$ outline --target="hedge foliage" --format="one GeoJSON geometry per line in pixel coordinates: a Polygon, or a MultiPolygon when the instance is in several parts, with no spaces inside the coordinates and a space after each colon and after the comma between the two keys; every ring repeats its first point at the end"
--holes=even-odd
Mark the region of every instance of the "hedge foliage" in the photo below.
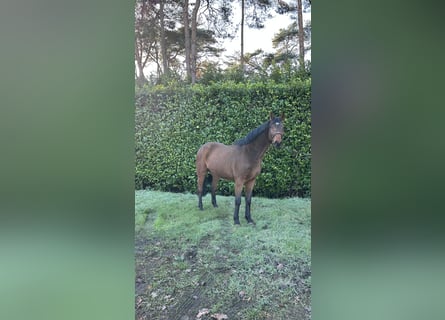
{"type": "MultiPolygon", "coordinates": [[[[285,113],[285,134],[280,148],[270,147],[263,159],[262,171],[257,179],[253,195],[268,197],[287,197],[292,196],[311,197],[311,84],[310,79],[304,81],[296,80],[285,84],[267,83],[234,83],[230,82],[218,83],[206,86],[199,85],[184,87],[153,87],[141,89],[136,93],[136,125],[135,129],[136,165],[135,179],[136,189],[148,188],[162,191],[185,192],[195,193],[197,188],[196,183],[195,162],[196,152],[203,143],[214,141],[231,144],[267,120],[271,111],[275,114],[285,113]]],[[[234,183],[220,179],[218,194],[233,195],[234,183]]]]}

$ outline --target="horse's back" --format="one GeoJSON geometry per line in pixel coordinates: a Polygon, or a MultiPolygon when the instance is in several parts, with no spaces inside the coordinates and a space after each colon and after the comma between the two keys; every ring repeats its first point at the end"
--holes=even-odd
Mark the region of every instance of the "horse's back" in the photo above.
{"type": "Polygon", "coordinates": [[[204,155],[208,156],[209,155],[213,153],[219,153],[230,152],[232,146],[229,146],[222,143],[216,142],[208,142],[203,145],[202,145],[198,151],[197,156],[204,155]]]}

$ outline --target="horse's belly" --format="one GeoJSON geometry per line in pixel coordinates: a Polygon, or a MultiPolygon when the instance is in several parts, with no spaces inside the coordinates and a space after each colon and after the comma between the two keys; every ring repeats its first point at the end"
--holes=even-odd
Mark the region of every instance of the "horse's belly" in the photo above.
{"type": "Polygon", "coordinates": [[[217,162],[213,162],[212,164],[208,165],[208,168],[211,174],[218,177],[229,180],[234,180],[233,174],[231,168],[226,164],[228,163],[218,163],[219,161],[217,162]]]}
{"type": "Polygon", "coordinates": [[[209,171],[214,175],[224,179],[233,181],[237,179],[240,179],[244,181],[249,181],[256,178],[260,174],[261,168],[260,166],[250,167],[252,166],[240,167],[235,163],[231,162],[227,160],[220,160],[213,162],[208,167],[209,171]]]}
{"type": "Polygon", "coordinates": [[[215,142],[214,146],[217,146],[219,150],[212,150],[213,152],[207,157],[206,165],[211,174],[218,177],[229,180],[234,180],[233,164],[235,159],[232,149],[228,146],[223,145],[215,142]]]}

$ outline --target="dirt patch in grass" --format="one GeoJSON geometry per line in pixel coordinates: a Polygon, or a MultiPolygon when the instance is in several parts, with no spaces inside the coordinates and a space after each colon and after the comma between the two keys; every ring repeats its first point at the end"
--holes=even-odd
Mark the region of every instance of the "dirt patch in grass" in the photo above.
{"type": "MultiPolygon", "coordinates": [[[[208,210],[212,219],[207,218],[201,221],[210,227],[207,233],[198,228],[191,233],[186,227],[180,232],[166,227],[160,231],[155,227],[158,211],[155,204],[150,211],[145,210],[147,217],[136,233],[135,245],[136,269],[136,290],[135,297],[136,319],[150,319],[187,320],[196,319],[201,310],[208,309],[208,313],[203,312],[199,319],[214,319],[215,314],[226,315],[228,319],[311,319],[311,278],[310,255],[292,242],[301,240],[298,236],[302,230],[295,229],[295,238],[292,232],[286,233],[285,228],[310,228],[310,219],[295,218],[295,226],[289,224],[281,230],[286,236],[284,240],[278,237],[280,232],[273,227],[278,225],[275,220],[283,216],[269,216],[270,221],[261,220],[261,215],[258,221],[269,228],[255,227],[244,224],[240,227],[233,226],[230,215],[208,210]],[[200,236],[196,236],[198,229],[200,236]]],[[[178,219],[184,215],[193,213],[177,212],[178,219]]],[[[310,241],[310,235],[305,234],[304,241],[310,241]]],[[[175,215],[171,214],[169,219],[175,219],[175,215]]],[[[188,197],[177,201],[188,201],[188,197]]],[[[179,227],[184,223],[178,221],[179,227]]],[[[265,210],[271,206],[265,205],[265,210]]]]}

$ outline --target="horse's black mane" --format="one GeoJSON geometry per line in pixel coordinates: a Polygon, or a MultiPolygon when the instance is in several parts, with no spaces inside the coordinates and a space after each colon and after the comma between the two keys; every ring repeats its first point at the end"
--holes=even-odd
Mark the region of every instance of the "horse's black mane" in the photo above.
{"type": "Polygon", "coordinates": [[[252,130],[243,138],[238,140],[233,143],[235,145],[241,145],[239,146],[245,145],[250,143],[254,140],[267,129],[269,128],[269,123],[270,121],[268,120],[256,128],[252,130]]]}

